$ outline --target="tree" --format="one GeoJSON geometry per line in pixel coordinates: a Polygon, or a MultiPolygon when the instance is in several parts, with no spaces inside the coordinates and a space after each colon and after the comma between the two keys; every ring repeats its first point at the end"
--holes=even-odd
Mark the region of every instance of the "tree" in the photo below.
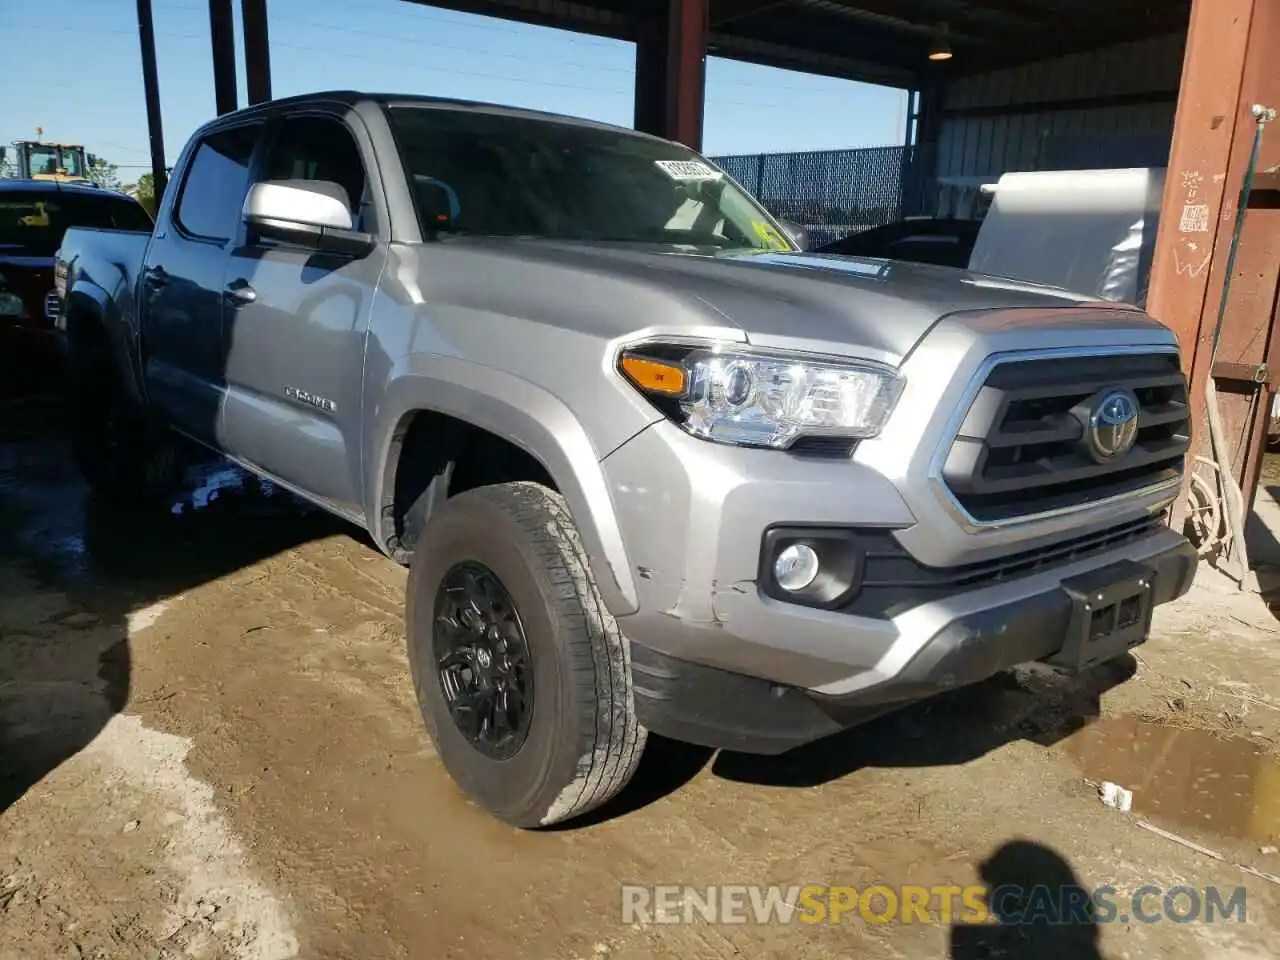
{"type": "MultiPolygon", "coordinates": [[[[149,172],[139,177],[136,183],[121,187],[124,192],[133,197],[143,206],[154,219],[157,211],[157,200],[155,196],[153,174],[149,172]]],[[[172,176],[173,167],[166,167],[166,179],[172,176]]]]}
{"type": "Polygon", "coordinates": [[[87,171],[89,179],[100,186],[108,189],[117,190],[122,188],[117,166],[97,157],[87,171]]]}
{"type": "Polygon", "coordinates": [[[156,214],[156,205],[154,193],[154,184],[152,172],[142,174],[136,183],[123,187],[124,191],[135,198],[148,212],[154,218],[156,214]]]}

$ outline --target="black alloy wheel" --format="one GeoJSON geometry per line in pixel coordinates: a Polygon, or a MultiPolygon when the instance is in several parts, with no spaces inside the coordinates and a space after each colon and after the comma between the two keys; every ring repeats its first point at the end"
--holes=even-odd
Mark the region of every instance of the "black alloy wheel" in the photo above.
{"type": "Polygon", "coordinates": [[[495,760],[505,760],[517,754],[528,735],[533,706],[533,668],[523,624],[510,594],[492,570],[473,560],[451,566],[441,582],[434,604],[433,644],[440,685],[449,713],[459,731],[475,749],[495,760]]]}

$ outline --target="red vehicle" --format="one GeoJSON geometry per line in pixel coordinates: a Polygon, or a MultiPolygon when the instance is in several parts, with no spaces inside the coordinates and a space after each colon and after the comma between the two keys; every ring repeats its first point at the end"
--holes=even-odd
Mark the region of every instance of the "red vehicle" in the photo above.
{"type": "Polygon", "coordinates": [[[60,355],[54,321],[57,311],[53,271],[54,257],[67,228],[74,225],[150,232],[153,222],[143,207],[131,197],[90,184],[24,180],[0,180],[0,396],[13,396],[43,389],[57,373],[60,355]]]}

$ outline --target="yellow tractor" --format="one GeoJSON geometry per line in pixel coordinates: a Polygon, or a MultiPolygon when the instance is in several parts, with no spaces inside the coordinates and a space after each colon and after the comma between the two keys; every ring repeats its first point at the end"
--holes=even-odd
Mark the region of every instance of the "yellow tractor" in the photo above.
{"type": "MultiPolygon", "coordinates": [[[[96,157],[87,154],[82,145],[54,143],[37,140],[20,140],[13,143],[13,157],[16,176],[20,179],[66,182],[86,182],[90,180],[88,172],[96,157]]],[[[6,160],[6,149],[0,146],[0,161],[6,160]]]]}

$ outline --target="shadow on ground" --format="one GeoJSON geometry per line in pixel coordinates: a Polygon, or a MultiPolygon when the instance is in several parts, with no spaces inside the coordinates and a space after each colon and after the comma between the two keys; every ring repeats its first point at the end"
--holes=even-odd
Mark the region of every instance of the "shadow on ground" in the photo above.
{"type": "Polygon", "coordinates": [[[841,778],[866,767],[905,768],[958,765],[977,759],[1002,746],[1021,739],[1048,747],[1071,735],[1099,716],[1101,695],[1134,675],[1137,663],[1127,655],[1084,674],[1072,677],[1039,668],[999,674],[987,681],[928,700],[825,739],[772,758],[721,752],[712,767],[714,774],[729,780],[776,786],[810,787],[841,778]]]}
{"type": "Polygon", "coordinates": [[[948,957],[952,960],[1101,960],[1096,912],[1088,892],[1065,859],[1044,845],[1024,839],[1005,843],[979,866],[980,879],[987,891],[984,904],[994,918],[992,922],[957,922],[950,931],[948,957]]]}
{"type": "Polygon", "coordinates": [[[1101,695],[1135,675],[1137,661],[1127,655],[1084,674],[1069,676],[1039,667],[999,674],[987,681],[928,700],[778,756],[762,756],[712,750],[651,736],[637,773],[625,791],[598,811],[564,825],[564,829],[577,829],[623,816],[677,791],[710,764],[713,774],[727,780],[760,785],[806,788],[838,779],[866,768],[912,768],[955,765],[969,762],[1013,741],[1027,740],[1048,748],[1071,735],[1099,716],[1101,695]]]}
{"type": "Polygon", "coordinates": [[[156,603],[312,539],[348,532],[347,526],[218,462],[194,465],[179,496],[146,512],[120,512],[89,495],[70,459],[59,397],[32,395],[0,401],[0,759],[0,813],[7,809],[55,768],[85,747],[129,702],[131,682],[130,616],[156,603]]]}
{"type": "MultiPolygon", "coordinates": [[[[1280,618],[1280,538],[1280,485],[1263,483],[1257,490],[1254,507],[1250,512],[1246,522],[1246,541],[1250,562],[1256,574],[1262,598],[1274,615],[1280,618]]],[[[1263,468],[1280,466],[1280,455],[1268,454],[1263,468]]]]}

